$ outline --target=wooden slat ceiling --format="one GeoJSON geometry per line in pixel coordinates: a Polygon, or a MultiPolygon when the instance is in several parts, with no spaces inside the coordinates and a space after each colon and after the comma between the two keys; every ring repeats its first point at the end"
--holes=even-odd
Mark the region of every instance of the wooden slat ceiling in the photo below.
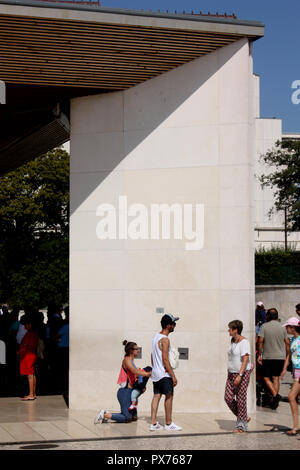
{"type": "Polygon", "coordinates": [[[100,23],[72,20],[18,16],[0,14],[0,79],[9,84],[38,85],[65,87],[101,88],[103,90],[123,90],[156,76],[240,39],[243,35],[222,33],[204,32],[141,26],[100,23]]]}

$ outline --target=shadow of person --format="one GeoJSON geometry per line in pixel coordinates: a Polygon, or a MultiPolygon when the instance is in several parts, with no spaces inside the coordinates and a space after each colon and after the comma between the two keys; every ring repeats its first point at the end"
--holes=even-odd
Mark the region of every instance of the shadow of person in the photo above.
{"type": "Polygon", "coordinates": [[[233,431],[235,427],[236,422],[233,420],[225,420],[218,419],[214,420],[216,421],[220,428],[221,429],[227,431],[233,431]]]}
{"type": "Polygon", "coordinates": [[[275,424],[264,424],[264,426],[272,428],[268,431],[273,432],[285,432],[291,429],[288,427],[283,425],[275,424]]]}

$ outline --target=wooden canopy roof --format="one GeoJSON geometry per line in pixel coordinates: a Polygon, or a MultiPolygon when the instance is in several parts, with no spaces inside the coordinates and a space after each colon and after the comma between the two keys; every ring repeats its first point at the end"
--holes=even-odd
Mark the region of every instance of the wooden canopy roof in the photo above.
{"type": "Polygon", "coordinates": [[[262,23],[242,21],[235,18],[225,18],[168,14],[109,9],[96,6],[65,4],[35,0],[0,0],[0,81],[5,83],[6,102],[0,105],[0,175],[43,152],[69,139],[69,132],[67,122],[70,98],[92,94],[124,90],[245,37],[252,41],[262,36],[264,31],[262,23]],[[57,109],[64,111],[58,116],[57,109]]]}
{"type": "Polygon", "coordinates": [[[145,21],[145,16],[127,16],[125,24],[121,14],[110,14],[110,21],[106,21],[108,14],[100,8],[91,8],[79,11],[73,4],[58,9],[56,3],[46,8],[37,7],[40,3],[36,1],[32,7],[21,5],[5,5],[0,3],[0,79],[7,83],[54,86],[65,86],[91,88],[99,88],[109,90],[123,90],[225,46],[245,36],[252,40],[257,39],[262,33],[263,28],[240,25],[228,24],[207,22],[204,31],[200,16],[198,21],[182,20],[170,21],[163,27],[164,21],[145,21]],[[66,15],[65,11],[74,13],[66,15]]]}

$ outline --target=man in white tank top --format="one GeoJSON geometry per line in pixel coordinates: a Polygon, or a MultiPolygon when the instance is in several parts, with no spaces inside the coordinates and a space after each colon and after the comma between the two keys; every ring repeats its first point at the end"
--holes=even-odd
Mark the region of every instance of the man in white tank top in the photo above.
{"type": "Polygon", "coordinates": [[[163,429],[163,426],[160,425],[157,420],[157,413],[160,400],[162,395],[165,395],[165,429],[169,431],[178,431],[183,429],[172,422],[172,415],[173,393],[174,388],[177,384],[177,380],[169,360],[170,341],[169,340],[168,335],[173,332],[176,326],[176,322],[180,319],[170,314],[167,314],[162,317],[161,322],[162,331],[154,336],[152,343],[152,374],[151,379],[153,383],[154,391],[154,396],[151,405],[151,421],[150,430],[153,431],[163,429]]]}

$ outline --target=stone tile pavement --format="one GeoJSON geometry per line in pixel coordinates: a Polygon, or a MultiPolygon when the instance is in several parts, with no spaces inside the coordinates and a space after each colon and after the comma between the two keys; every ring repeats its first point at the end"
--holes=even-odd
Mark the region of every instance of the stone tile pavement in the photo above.
{"type": "MultiPolygon", "coordinates": [[[[140,415],[138,421],[126,424],[109,423],[94,425],[94,418],[98,410],[80,411],[69,410],[62,396],[40,396],[33,402],[23,402],[18,398],[0,398],[0,446],[16,444],[45,443],[53,442],[98,441],[137,439],[159,437],[164,437],[175,434],[164,430],[154,433],[149,430],[150,419],[149,415],[140,415]]],[[[204,413],[192,414],[174,413],[173,420],[184,429],[179,433],[183,436],[205,436],[214,435],[218,436],[231,434],[235,424],[235,417],[230,413],[204,413]]],[[[283,400],[276,411],[266,408],[257,407],[256,413],[252,415],[248,433],[263,433],[271,431],[284,431],[290,428],[292,423],[289,404],[283,400]]],[[[289,381],[281,386],[281,394],[287,395],[290,385],[289,381]]],[[[161,423],[164,423],[163,408],[159,417],[161,423]]]]}

